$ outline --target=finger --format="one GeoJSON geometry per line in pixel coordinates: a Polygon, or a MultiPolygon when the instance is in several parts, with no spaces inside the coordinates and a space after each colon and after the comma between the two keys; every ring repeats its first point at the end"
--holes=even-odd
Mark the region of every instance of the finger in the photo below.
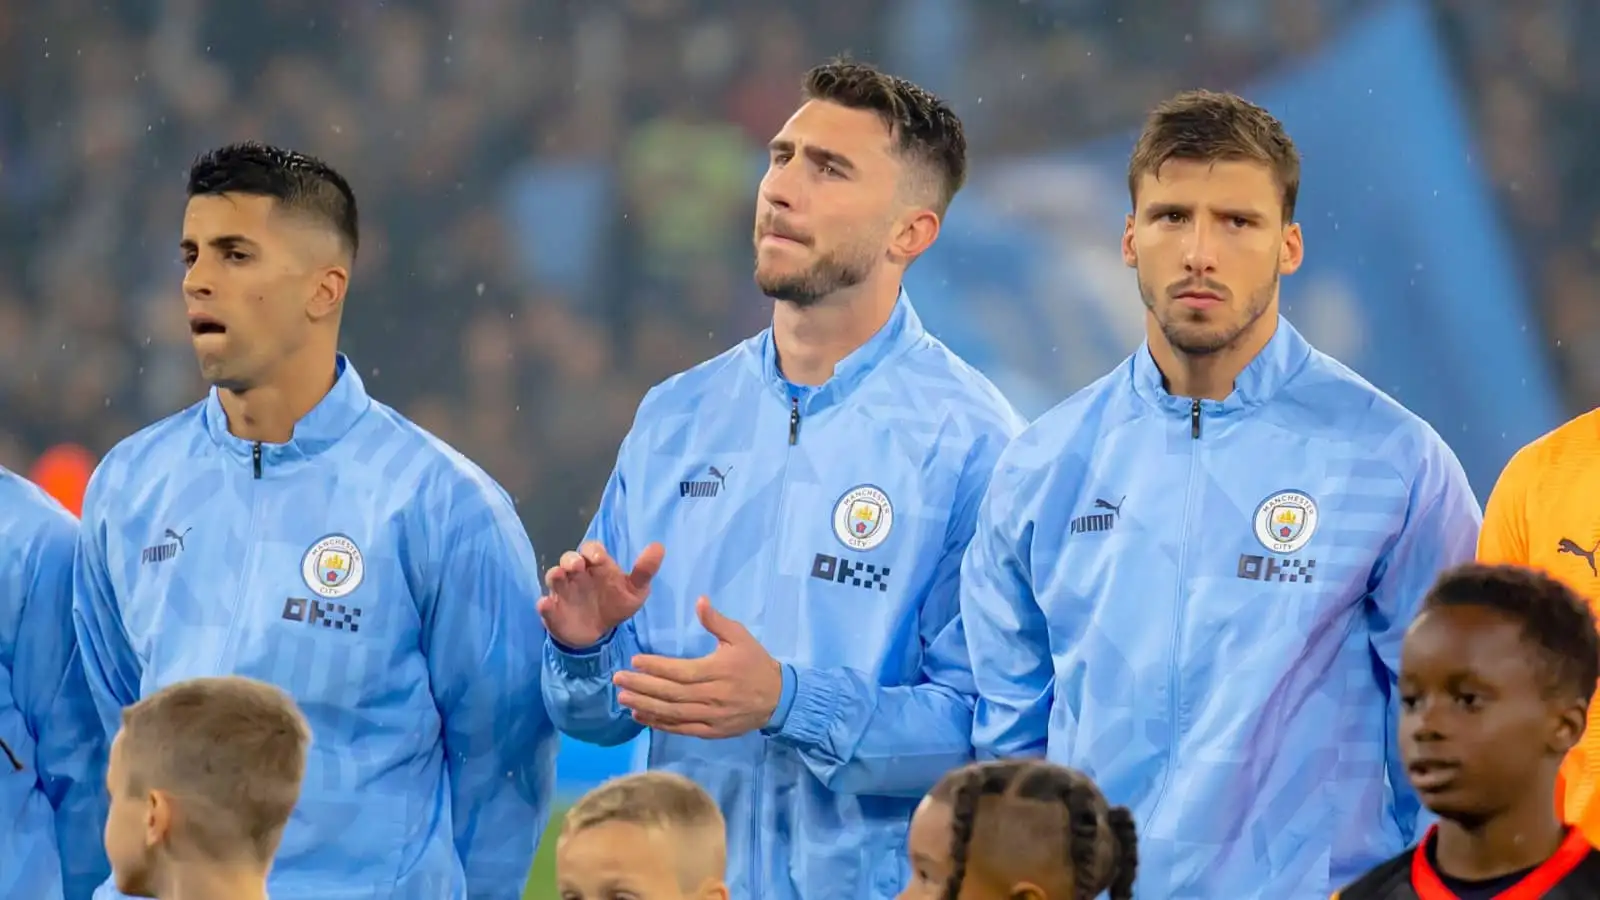
{"type": "Polygon", "coordinates": [[[613,675],[613,682],[620,690],[655,699],[675,703],[695,702],[699,700],[699,693],[694,686],[681,683],[635,671],[622,671],[613,675]]]}
{"type": "Polygon", "coordinates": [[[569,594],[576,589],[578,580],[587,577],[587,573],[583,571],[574,572],[558,565],[546,571],[545,580],[546,586],[550,594],[569,594]]]}
{"type": "Polygon", "coordinates": [[[749,632],[738,622],[723,615],[714,608],[707,597],[703,596],[698,599],[696,606],[696,613],[703,627],[721,642],[730,644],[742,642],[750,638],[749,632]]]}
{"type": "Polygon", "coordinates": [[[567,551],[560,557],[560,566],[571,574],[576,574],[585,571],[587,567],[587,562],[584,556],[574,551],[567,551]]]}
{"type": "Polygon", "coordinates": [[[686,722],[672,729],[673,733],[705,739],[719,739],[733,736],[717,725],[701,722],[686,722]]]}
{"type": "Polygon", "coordinates": [[[635,713],[633,718],[645,727],[660,731],[705,739],[718,739],[731,736],[714,725],[700,722],[681,722],[661,720],[635,713]]]}
{"type": "Polygon", "coordinates": [[[619,691],[617,695],[618,704],[637,713],[672,723],[697,722],[704,722],[714,715],[714,711],[704,705],[694,703],[680,704],[638,694],[628,691],[619,691]]]}
{"type": "Polygon", "coordinates": [[[579,554],[590,566],[601,567],[610,564],[614,564],[603,544],[597,541],[590,541],[585,543],[580,547],[579,554]]]}
{"type": "Polygon", "coordinates": [[[587,570],[572,572],[562,568],[556,568],[547,574],[547,588],[550,595],[571,601],[580,598],[593,589],[593,575],[587,570]]]}
{"type": "Polygon", "coordinates": [[[660,569],[664,559],[665,550],[663,545],[658,542],[653,542],[644,549],[635,561],[629,576],[630,582],[635,589],[641,591],[647,588],[660,569]]]}
{"type": "Polygon", "coordinates": [[[704,683],[715,679],[705,662],[706,658],[690,659],[680,659],[644,654],[633,657],[629,666],[636,671],[662,679],[686,685],[704,683]]]}

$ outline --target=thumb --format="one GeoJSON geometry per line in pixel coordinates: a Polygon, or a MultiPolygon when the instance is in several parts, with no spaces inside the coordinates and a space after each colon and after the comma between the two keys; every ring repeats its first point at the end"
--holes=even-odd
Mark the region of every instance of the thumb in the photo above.
{"type": "Polygon", "coordinates": [[[660,569],[664,559],[665,550],[663,545],[657,541],[648,545],[640,554],[636,560],[628,576],[629,583],[637,591],[647,590],[653,579],[660,569]]]}
{"type": "Polygon", "coordinates": [[[696,611],[699,619],[706,631],[716,637],[720,643],[728,644],[737,643],[750,638],[749,633],[742,624],[718,612],[707,597],[702,596],[697,600],[696,611]]]}

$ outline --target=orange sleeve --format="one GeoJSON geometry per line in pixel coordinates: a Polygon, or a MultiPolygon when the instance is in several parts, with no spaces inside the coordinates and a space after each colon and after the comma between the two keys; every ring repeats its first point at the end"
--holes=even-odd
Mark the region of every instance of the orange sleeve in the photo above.
{"type": "Polygon", "coordinates": [[[1518,451],[1506,465],[1492,491],[1486,507],[1479,539],[1477,558],[1481,563],[1527,565],[1531,564],[1527,531],[1527,499],[1530,492],[1537,462],[1533,455],[1534,447],[1530,445],[1518,451]]]}

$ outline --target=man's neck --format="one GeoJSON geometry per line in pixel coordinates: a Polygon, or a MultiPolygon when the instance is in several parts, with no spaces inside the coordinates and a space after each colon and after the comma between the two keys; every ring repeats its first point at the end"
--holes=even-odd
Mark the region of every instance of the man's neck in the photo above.
{"type": "Polygon", "coordinates": [[[796,385],[815,386],[825,383],[833,374],[838,363],[865,344],[882,329],[892,315],[900,292],[900,284],[896,282],[876,286],[868,283],[837,293],[805,307],[781,301],[774,304],[773,337],[781,370],[786,380],[796,385]]]}
{"type": "Polygon", "coordinates": [[[292,438],[295,425],[325,397],[334,383],[337,365],[335,356],[328,355],[314,364],[295,365],[291,363],[281,368],[282,374],[246,391],[219,390],[219,399],[227,417],[229,432],[242,440],[279,444],[286,443],[292,438]]]}
{"type": "Polygon", "coordinates": [[[267,900],[265,873],[253,867],[210,865],[189,865],[174,873],[160,895],[160,900],[267,900]]]}
{"type": "Polygon", "coordinates": [[[1537,794],[1540,799],[1526,805],[1526,809],[1509,811],[1471,829],[1450,820],[1440,820],[1435,853],[1439,870],[1446,875],[1466,881],[1481,881],[1536,867],[1554,855],[1565,837],[1566,829],[1555,815],[1549,803],[1541,801],[1550,794],[1537,794]]]}
{"type": "Polygon", "coordinates": [[[1240,374],[1264,349],[1274,335],[1277,327],[1277,316],[1270,310],[1254,322],[1231,344],[1215,352],[1203,354],[1188,354],[1171,345],[1152,315],[1146,314],[1146,327],[1150,353],[1162,375],[1169,394],[1179,397],[1222,401],[1230,395],[1240,374]]]}

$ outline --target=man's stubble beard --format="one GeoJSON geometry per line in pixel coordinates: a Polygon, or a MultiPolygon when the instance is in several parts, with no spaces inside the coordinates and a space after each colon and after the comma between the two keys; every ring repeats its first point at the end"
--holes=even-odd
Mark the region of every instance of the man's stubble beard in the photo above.
{"type": "MultiPolygon", "coordinates": [[[[1192,329],[1182,322],[1173,322],[1156,312],[1156,291],[1140,274],[1137,278],[1138,288],[1144,305],[1155,317],[1164,337],[1174,349],[1188,356],[1206,356],[1221,352],[1235,345],[1266,312],[1270,307],[1278,289],[1281,275],[1274,269],[1269,282],[1249,295],[1243,320],[1232,326],[1219,331],[1210,328],[1192,329]]],[[[1174,302],[1163,307],[1170,316],[1182,311],[1174,302]]]]}
{"type": "Polygon", "coordinates": [[[872,274],[877,254],[857,248],[843,248],[844,252],[835,252],[822,255],[803,271],[764,276],[758,260],[754,275],[757,286],[765,296],[776,301],[787,302],[801,308],[813,306],[835,293],[861,284],[872,274]]]}

